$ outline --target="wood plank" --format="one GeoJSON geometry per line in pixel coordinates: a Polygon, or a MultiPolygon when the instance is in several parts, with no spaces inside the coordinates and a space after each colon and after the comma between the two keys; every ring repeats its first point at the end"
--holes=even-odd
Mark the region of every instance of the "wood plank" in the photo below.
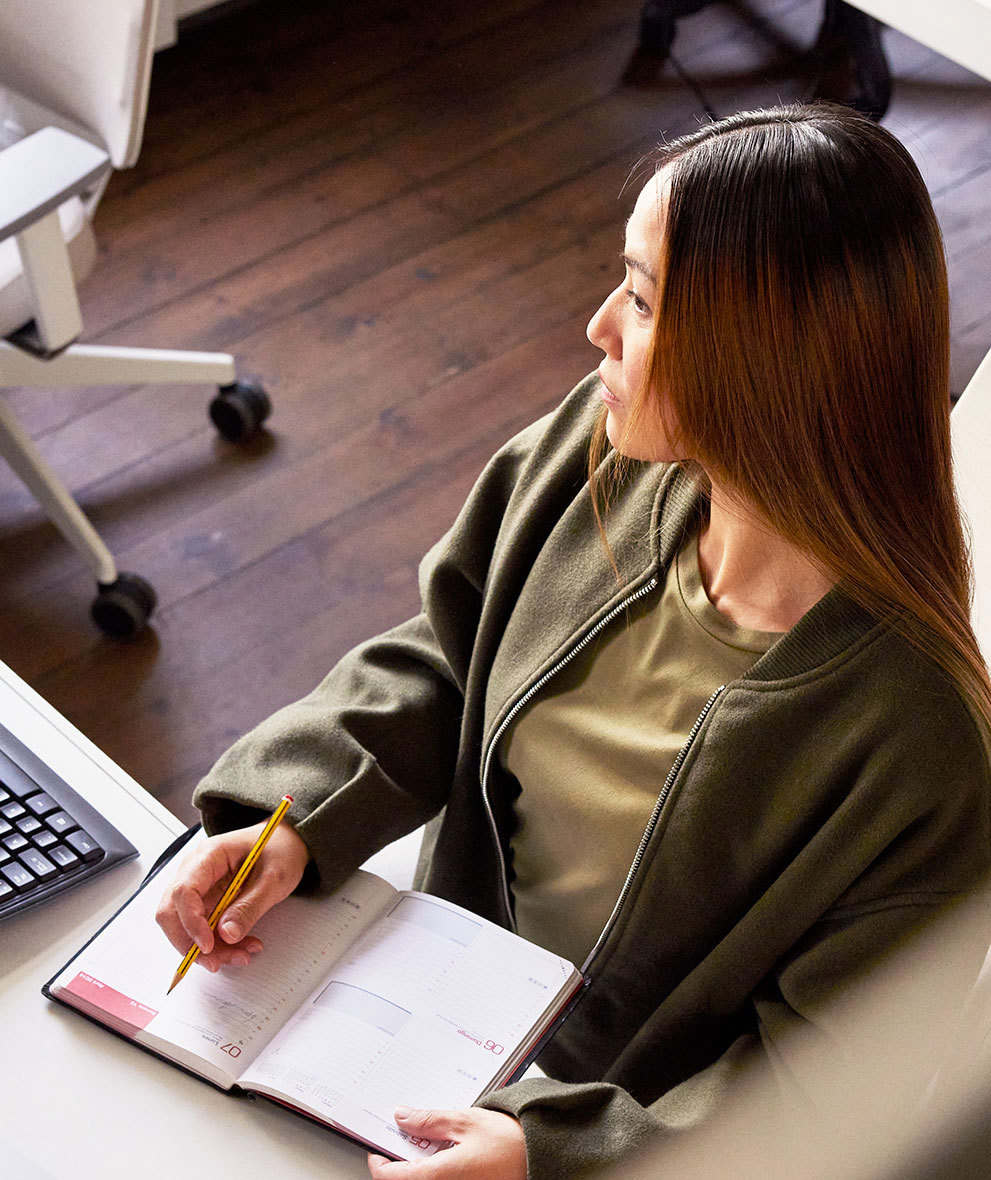
{"type": "Polygon", "coordinates": [[[397,71],[413,71],[431,61],[439,48],[465,40],[532,8],[535,0],[494,0],[484,5],[466,5],[455,0],[437,0],[410,12],[356,0],[329,6],[321,0],[292,0],[261,5],[254,11],[204,24],[157,58],[144,143],[157,149],[143,164],[135,179],[153,170],[169,170],[216,149],[232,132],[241,140],[275,125],[298,111],[397,71]]]}

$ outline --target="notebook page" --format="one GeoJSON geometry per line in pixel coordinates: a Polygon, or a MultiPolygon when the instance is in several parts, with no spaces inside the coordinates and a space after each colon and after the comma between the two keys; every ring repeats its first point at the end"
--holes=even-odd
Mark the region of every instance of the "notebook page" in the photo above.
{"type": "Polygon", "coordinates": [[[207,1064],[206,1076],[222,1084],[232,1081],[320,982],[349,939],[372,922],[396,894],[391,885],[368,873],[358,873],[336,894],[315,898],[291,897],[267,913],[254,928],[265,947],[246,967],[225,967],[215,975],[194,965],[171,994],[165,995],[181,958],[153,920],[161,890],[154,885],[147,886],[57,981],[56,993],[138,1041],[196,1069],[207,1064]]]}
{"type": "Polygon", "coordinates": [[[158,1014],[135,1038],[158,1048],[178,1047],[227,1072],[239,1075],[253,1060],[275,1032],[283,1026],[325,976],[348,942],[377,917],[395,894],[391,887],[372,874],[358,873],[333,895],[316,898],[289,898],[264,916],[253,930],[265,945],[246,968],[226,967],[215,975],[192,967],[177,988],[162,1000],[158,1014]]]}
{"type": "Polygon", "coordinates": [[[285,1096],[289,1101],[407,1159],[436,1149],[436,1145],[411,1145],[393,1123],[393,1110],[400,1104],[423,1108],[464,1108],[484,1092],[502,1065],[576,975],[566,961],[448,903],[419,893],[402,894],[386,915],[345,955],[296,1018],[278,1034],[241,1081],[248,1087],[285,1096]]]}

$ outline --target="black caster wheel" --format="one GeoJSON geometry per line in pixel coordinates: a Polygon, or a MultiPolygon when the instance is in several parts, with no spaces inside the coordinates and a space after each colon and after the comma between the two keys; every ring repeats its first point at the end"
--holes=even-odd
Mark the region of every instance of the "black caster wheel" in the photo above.
{"type": "Polygon", "coordinates": [[[271,412],[271,402],[265,390],[259,385],[247,382],[236,382],[219,388],[218,393],[211,402],[209,408],[210,417],[219,434],[227,441],[237,443],[247,440],[259,432],[262,424],[271,412]]]}
{"type": "Polygon", "coordinates": [[[115,639],[126,640],[134,638],[145,628],[157,602],[157,597],[153,588],[145,579],[136,574],[122,572],[112,584],[100,584],[98,594],[91,607],[91,617],[102,632],[115,639]]]}

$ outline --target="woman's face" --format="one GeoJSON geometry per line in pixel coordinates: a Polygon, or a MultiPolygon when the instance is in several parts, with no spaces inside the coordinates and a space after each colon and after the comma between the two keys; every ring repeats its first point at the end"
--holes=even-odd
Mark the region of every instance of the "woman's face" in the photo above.
{"type": "Polygon", "coordinates": [[[632,432],[626,432],[630,410],[640,389],[653,346],[653,323],[658,290],[657,268],[663,231],[662,206],[665,197],[666,183],[663,169],[644,186],[626,227],[625,249],[621,258],[626,270],[623,281],[609,294],[587,326],[588,339],[605,353],[598,370],[602,385],[602,399],[607,409],[606,433],[613,446],[628,457],[656,461],[672,461],[685,456],[677,455],[672,441],[678,432],[672,414],[662,405],[632,432]]]}

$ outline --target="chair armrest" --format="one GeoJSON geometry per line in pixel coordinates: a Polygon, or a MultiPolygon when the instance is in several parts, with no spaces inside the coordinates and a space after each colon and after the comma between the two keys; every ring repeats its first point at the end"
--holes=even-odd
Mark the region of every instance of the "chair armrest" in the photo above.
{"type": "Polygon", "coordinates": [[[55,209],[69,198],[89,189],[111,166],[108,154],[89,142],[59,128],[47,127],[17,142],[0,152],[0,241],[7,239],[55,209]]]}

